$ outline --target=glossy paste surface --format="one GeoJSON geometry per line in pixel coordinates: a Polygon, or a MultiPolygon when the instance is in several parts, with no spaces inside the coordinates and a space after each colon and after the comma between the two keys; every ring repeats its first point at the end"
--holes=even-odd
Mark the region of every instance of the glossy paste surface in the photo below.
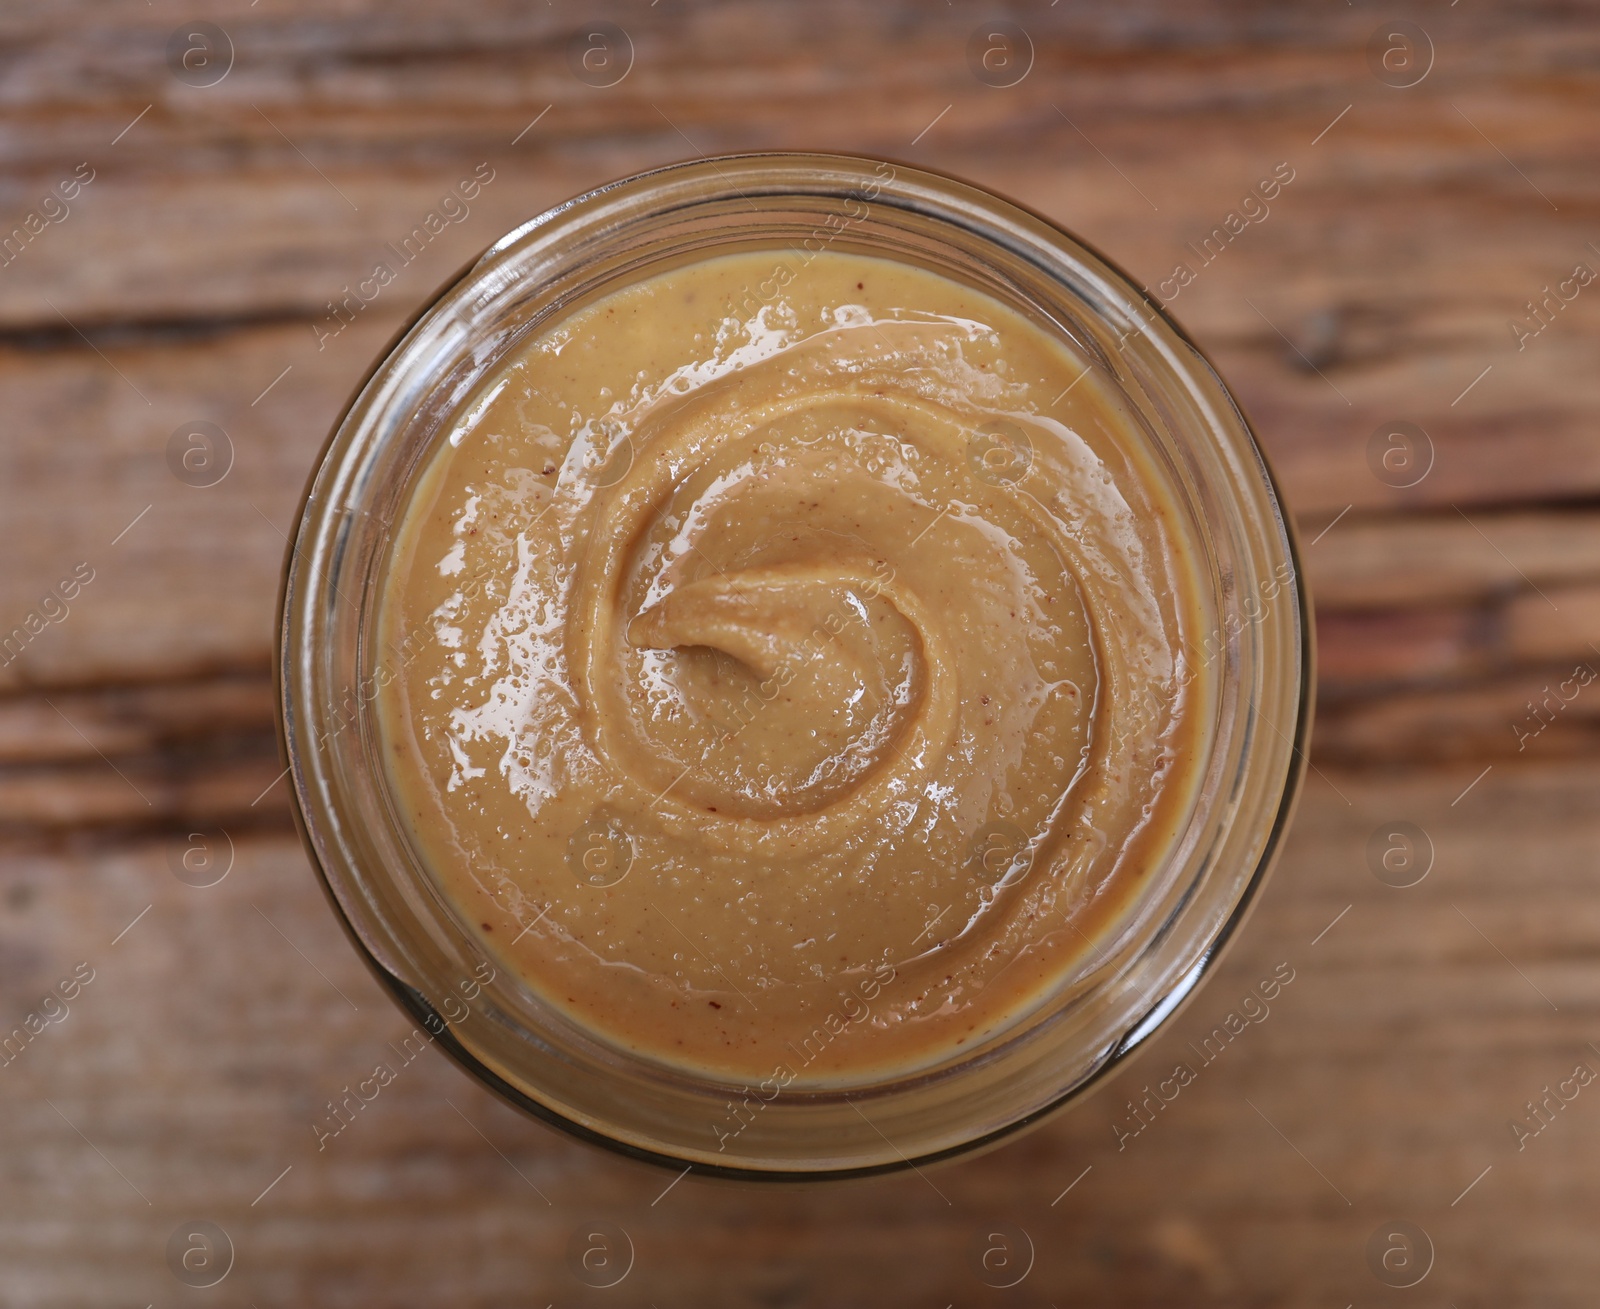
{"type": "Polygon", "coordinates": [[[1202,551],[1148,443],[1099,374],[1049,332],[998,301],[935,272],[869,255],[725,254],[628,284],[544,327],[488,377],[417,481],[383,587],[378,723],[396,800],[431,875],[509,969],[602,1040],[705,1074],[840,1085],[957,1056],[1092,972],[1160,868],[1193,805],[1210,738],[1216,691],[1194,658],[1210,618],[1202,551]]]}

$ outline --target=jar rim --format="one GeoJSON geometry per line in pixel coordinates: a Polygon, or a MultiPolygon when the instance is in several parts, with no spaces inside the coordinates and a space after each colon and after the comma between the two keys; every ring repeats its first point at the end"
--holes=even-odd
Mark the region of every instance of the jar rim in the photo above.
{"type": "Polygon", "coordinates": [[[863,156],[771,151],[710,157],[668,165],[612,182],[548,209],[499,238],[425,304],[379,356],[331,432],[306,491],[284,565],[276,651],[280,735],[293,785],[295,816],[310,859],[347,934],[387,990],[460,1065],[511,1103],[584,1140],[676,1170],[774,1181],[863,1176],[913,1167],[993,1145],[1081,1097],[1171,1019],[1212,967],[1247,915],[1282,840],[1304,772],[1313,696],[1311,618],[1294,529],[1251,428],[1216,369],[1161,305],[1097,250],[1031,209],[943,173],[863,156]],[[527,283],[623,256],[643,225],[679,222],[737,198],[765,204],[858,196],[880,180],[868,203],[936,224],[1034,274],[1142,350],[1143,367],[1167,371],[1180,407],[1234,486],[1211,486],[1224,510],[1248,506],[1237,529],[1262,562],[1287,569],[1288,601],[1233,635],[1255,652],[1231,660],[1252,670],[1251,693],[1236,696],[1240,741],[1230,780],[1249,802],[1249,815],[1213,841],[1160,938],[1172,944],[1155,1002],[1122,1017],[1102,1049],[1086,1052],[1057,1093],[965,1134],[959,1127],[929,1134],[925,1148],[860,1151],[852,1158],[742,1159],[732,1164],[548,1095],[503,1053],[466,1036],[441,1003],[455,994],[419,964],[418,946],[434,925],[399,921],[420,902],[374,879],[401,876],[375,862],[362,827],[376,820],[360,788],[359,720],[343,721],[339,688],[361,687],[361,637],[371,609],[341,599],[335,577],[350,579],[365,533],[379,530],[374,500],[396,473],[378,457],[416,428],[417,414],[431,403],[441,413],[460,399],[461,367],[478,380],[494,364],[473,330],[530,291],[527,283]],[[1208,875],[1214,894],[1196,919],[1208,875]]]}

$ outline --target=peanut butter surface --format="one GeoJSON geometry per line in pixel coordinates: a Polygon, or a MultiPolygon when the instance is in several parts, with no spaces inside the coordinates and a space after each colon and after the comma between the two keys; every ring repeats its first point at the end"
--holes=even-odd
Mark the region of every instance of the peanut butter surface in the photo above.
{"type": "Polygon", "coordinates": [[[637,281],[567,314],[526,341],[481,386],[419,478],[385,578],[379,637],[392,672],[378,697],[380,735],[395,797],[422,860],[462,917],[533,990],[605,1041],[706,1075],[840,1086],[960,1056],[1102,966],[1188,818],[1210,741],[1215,689],[1187,663],[1210,621],[1197,544],[1144,437],[1096,370],[1014,309],[934,272],[870,256],[771,251],[718,256],[637,281]]]}

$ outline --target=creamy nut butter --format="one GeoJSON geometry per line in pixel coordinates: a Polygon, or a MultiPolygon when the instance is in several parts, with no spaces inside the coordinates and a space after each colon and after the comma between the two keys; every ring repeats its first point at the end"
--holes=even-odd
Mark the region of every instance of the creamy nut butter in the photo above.
{"type": "Polygon", "coordinates": [[[509,970],[603,1041],[698,1073],[818,1086],[847,1084],[956,1057],[1103,966],[1191,813],[1214,727],[1216,688],[1199,651],[1214,622],[1200,548],[1166,471],[1112,387],[1052,330],[942,274],[885,258],[827,252],[804,264],[770,250],[714,256],[642,279],[559,315],[487,377],[422,472],[392,542],[378,640],[393,653],[378,701],[382,744],[397,803],[423,864],[509,970]]]}

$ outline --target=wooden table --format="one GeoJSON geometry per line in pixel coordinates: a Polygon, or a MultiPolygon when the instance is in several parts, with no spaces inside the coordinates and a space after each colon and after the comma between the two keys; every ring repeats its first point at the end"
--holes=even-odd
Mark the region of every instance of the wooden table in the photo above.
{"type": "Polygon", "coordinates": [[[0,265],[0,629],[30,629],[0,673],[0,1024],[23,1024],[63,982],[76,997],[0,1065],[0,1300],[9,1305],[750,1305],[1591,1304],[1600,1272],[1600,1087],[1571,1080],[1578,1063],[1600,1071],[1599,686],[1566,691],[1578,666],[1600,667],[1600,289],[1570,282],[1575,264],[1600,270],[1600,20],[1558,4],[1515,15],[1478,2],[1308,7],[1083,0],[1013,6],[1035,49],[1029,75],[1005,88],[973,76],[967,43],[988,12],[962,4],[684,3],[606,7],[634,49],[629,75],[608,88],[575,77],[567,55],[589,11],[570,3],[360,6],[345,0],[230,0],[209,12],[234,53],[190,39],[192,3],[22,4],[0,13],[0,227],[41,214],[0,265]],[[408,1029],[342,940],[292,832],[273,732],[268,653],[284,534],[329,422],[397,323],[486,242],[547,205],[614,176],[703,152],[826,146],[928,164],[1010,193],[1079,232],[1154,287],[1184,261],[1197,273],[1172,305],[1251,411],[1301,524],[1319,606],[1322,706],[1311,775],[1279,873],[1216,977],[1127,1074],[1069,1115],[985,1158],[844,1188],[775,1191],[679,1181],[570,1143],[494,1101],[434,1054],[417,1061],[320,1154],[310,1125],[408,1029]],[[1182,1059],[1280,963],[1295,980],[1143,1133],[1117,1147],[1127,1097],[1182,1059]],[[319,344],[329,305],[480,162],[495,180],[352,324],[319,344]],[[598,1219],[622,1227],[635,1249],[627,1279],[602,1291],[573,1276],[566,1251],[598,1219]],[[1396,888],[1373,874],[1368,838],[1403,820],[1427,832],[1435,859],[1421,883],[1396,888]],[[209,1291],[179,1283],[167,1247],[203,1220],[227,1233],[233,1269],[209,1291]],[[225,431],[233,457],[221,482],[169,464],[170,434],[200,420],[225,431]],[[1027,1232],[1036,1259],[1018,1286],[989,1289],[974,1259],[1002,1223],[1027,1232]],[[1280,163],[1294,181],[1204,267],[1192,250],[1280,163]],[[1432,465],[1413,486],[1368,454],[1402,420],[1426,430],[1432,465]],[[1403,1291],[1379,1244],[1401,1222],[1424,1230],[1435,1253],[1426,1281],[1403,1291]],[[173,875],[193,831],[233,854],[224,880],[198,888],[173,875]],[[1380,62],[1398,18],[1426,28],[1433,63],[1415,86],[1387,85],[1371,68],[1405,82],[1414,45],[1380,62]]]}

